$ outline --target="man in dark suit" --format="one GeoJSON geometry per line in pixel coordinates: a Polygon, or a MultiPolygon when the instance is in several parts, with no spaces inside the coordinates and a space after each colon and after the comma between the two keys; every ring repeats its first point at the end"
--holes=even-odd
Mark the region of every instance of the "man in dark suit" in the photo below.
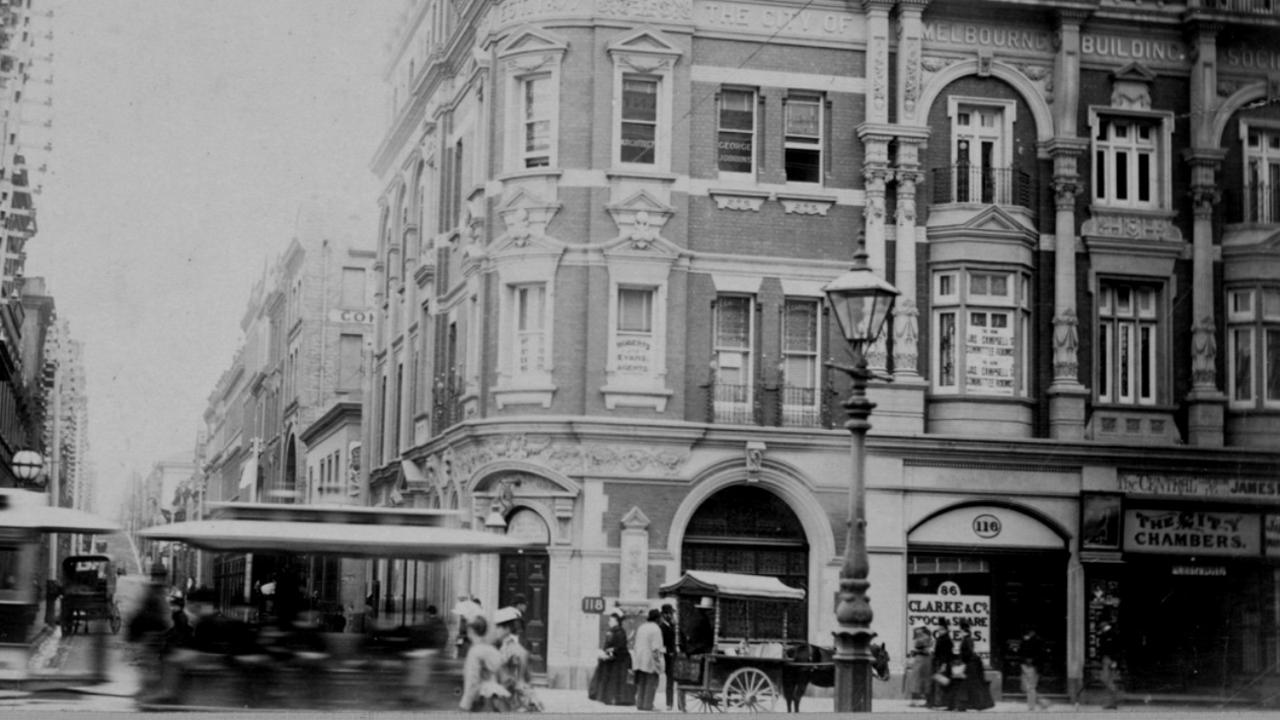
{"type": "Polygon", "coordinates": [[[665,603],[661,608],[661,614],[658,622],[665,650],[664,657],[665,693],[666,711],[673,711],[674,681],[674,668],[676,637],[675,610],[671,603],[665,603]]]}

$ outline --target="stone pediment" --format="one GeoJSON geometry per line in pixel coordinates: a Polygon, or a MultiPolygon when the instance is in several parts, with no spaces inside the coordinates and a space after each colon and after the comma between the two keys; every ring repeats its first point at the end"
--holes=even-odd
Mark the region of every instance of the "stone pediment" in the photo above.
{"type": "Polygon", "coordinates": [[[619,228],[619,237],[629,240],[639,249],[646,249],[648,245],[659,239],[661,231],[674,212],[672,208],[659,200],[647,190],[640,190],[622,202],[605,206],[619,228]]]}
{"type": "Polygon", "coordinates": [[[665,38],[660,31],[650,28],[641,28],[608,45],[608,52],[617,61],[623,63],[640,72],[650,72],[669,68],[683,53],[679,48],[665,38]]]}
{"type": "Polygon", "coordinates": [[[989,205],[975,212],[953,213],[953,222],[935,224],[931,214],[930,237],[945,237],[954,235],[1028,239],[1036,234],[1028,219],[1012,214],[1001,205],[989,205]]]}
{"type": "Polygon", "coordinates": [[[527,26],[515,30],[498,52],[498,57],[509,69],[519,72],[531,72],[537,70],[553,60],[562,56],[568,49],[567,43],[541,29],[527,26]]]}
{"type": "Polygon", "coordinates": [[[531,240],[540,240],[540,244],[545,244],[548,239],[546,235],[547,226],[561,207],[560,203],[550,202],[521,188],[502,204],[498,211],[503,220],[505,231],[498,239],[496,245],[501,248],[510,247],[524,248],[531,240]]]}
{"type": "Polygon", "coordinates": [[[1113,81],[1111,99],[1112,108],[1126,109],[1151,110],[1150,87],[1156,78],[1156,74],[1139,63],[1133,62],[1112,74],[1113,81]]]}

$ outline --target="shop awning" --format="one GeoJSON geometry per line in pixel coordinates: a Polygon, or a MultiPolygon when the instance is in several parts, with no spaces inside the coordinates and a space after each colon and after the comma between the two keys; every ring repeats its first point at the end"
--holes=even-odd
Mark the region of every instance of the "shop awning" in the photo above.
{"type": "Polygon", "coordinates": [[[473,553],[493,553],[530,548],[529,544],[500,535],[467,529],[415,526],[250,520],[203,520],[152,527],[139,532],[141,537],[154,540],[177,540],[204,550],[240,552],[281,552],[379,558],[438,559],[473,553]]]}
{"type": "Polygon", "coordinates": [[[699,571],[687,571],[676,581],[660,588],[660,594],[698,595],[789,600],[802,600],[806,597],[804,590],[787,586],[774,577],[697,570],[699,571]]]}

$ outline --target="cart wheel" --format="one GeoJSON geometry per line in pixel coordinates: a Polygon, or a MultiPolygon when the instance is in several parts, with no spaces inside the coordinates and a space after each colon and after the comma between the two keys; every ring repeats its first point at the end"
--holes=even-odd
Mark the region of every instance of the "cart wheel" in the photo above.
{"type": "Polygon", "coordinates": [[[679,693],[679,699],[681,710],[687,712],[706,713],[724,711],[719,695],[709,690],[701,688],[690,688],[679,693]]]}
{"type": "Polygon", "coordinates": [[[771,712],[774,708],[778,694],[775,685],[766,673],[755,667],[744,667],[733,672],[726,680],[723,691],[723,703],[726,709],[732,711],[771,712]]]}

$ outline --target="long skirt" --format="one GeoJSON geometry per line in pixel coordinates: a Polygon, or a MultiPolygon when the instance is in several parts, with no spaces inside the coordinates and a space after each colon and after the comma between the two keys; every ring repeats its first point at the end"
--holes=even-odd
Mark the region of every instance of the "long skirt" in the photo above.
{"type": "Polygon", "coordinates": [[[600,660],[589,684],[588,698],[609,705],[631,706],[635,704],[635,686],[630,676],[631,662],[629,653],[624,653],[620,657],[608,660],[600,660]]]}

